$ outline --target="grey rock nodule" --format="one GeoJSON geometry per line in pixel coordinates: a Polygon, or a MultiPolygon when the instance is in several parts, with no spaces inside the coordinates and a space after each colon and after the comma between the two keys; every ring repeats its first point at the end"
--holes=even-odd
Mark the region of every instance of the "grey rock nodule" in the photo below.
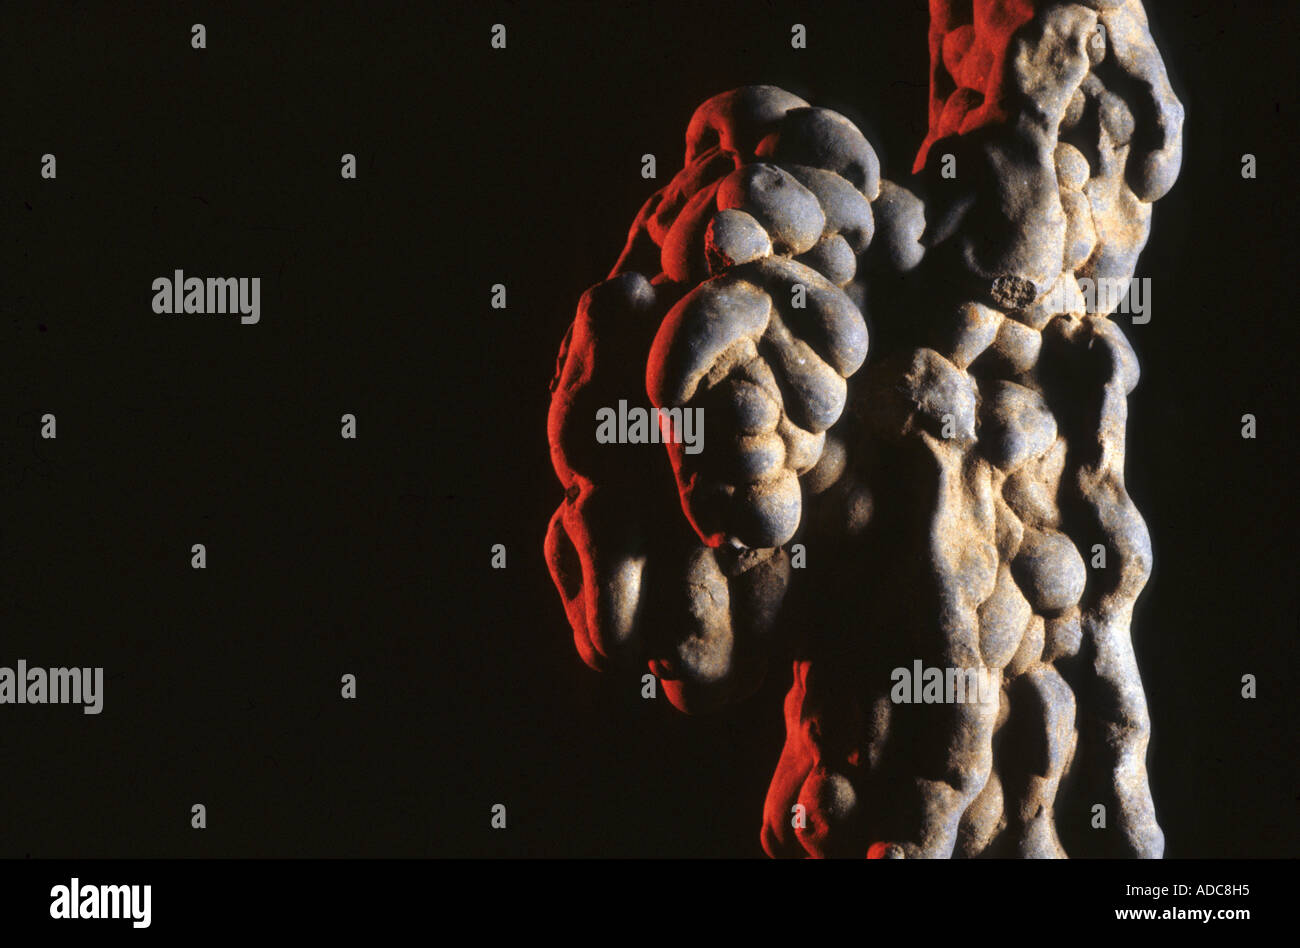
{"type": "Polygon", "coordinates": [[[1145,770],[1149,717],[1131,638],[1131,612],[1151,570],[1150,536],[1124,485],[1127,395],[1138,382],[1137,361],[1108,304],[1079,281],[1130,281],[1150,231],[1151,203],[1172,188],[1181,159],[1181,115],[1138,0],[1040,4],[1006,50],[1006,120],[938,141],[913,185],[883,179],[874,149],[849,119],[769,85],[738,88],[704,101],[688,124],[685,168],[645,203],[607,280],[584,293],[558,359],[548,423],[552,457],[565,496],[550,523],[544,550],[582,658],[594,667],[648,667],[676,707],[694,714],[752,694],[775,655],[794,662],[785,707],[787,738],[767,794],[761,840],[770,856],[974,857],[1161,856],[1164,849],[1145,770]],[[621,402],[647,410],[701,410],[703,450],[690,454],[681,442],[600,443],[596,412],[621,402]],[[956,155],[956,179],[938,174],[939,152],[956,155]]]}

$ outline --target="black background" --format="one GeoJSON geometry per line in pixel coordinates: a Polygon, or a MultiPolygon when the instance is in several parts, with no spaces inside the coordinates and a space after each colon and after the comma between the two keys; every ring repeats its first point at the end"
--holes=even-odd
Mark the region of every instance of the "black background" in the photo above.
{"type": "MultiPolygon", "coordinates": [[[[762,800],[784,736],[779,707],[789,670],[777,667],[758,696],[718,715],[691,719],[641,697],[636,676],[598,675],[581,664],[540,552],[547,518],[562,496],[549,464],[544,425],[555,354],[582,290],[605,277],[643,200],[680,168],[686,122],[705,97],[745,83],[770,82],[851,117],[878,149],[886,175],[903,181],[926,127],[925,3],[863,3],[302,5],[42,3],[5,5],[3,47],[0,473],[0,664],[105,666],[105,712],[87,717],[74,707],[0,707],[0,856],[757,856],[762,800]],[[179,268],[194,276],[261,276],[262,320],[153,314],[151,281],[179,268]],[[642,181],[640,156],[657,155],[660,181],[642,181]],[[507,804],[509,829],[489,829],[490,806],[507,804]],[[358,416],[358,440],[339,438],[341,413],[358,416]],[[39,439],[42,413],[57,414],[58,440],[39,439]],[[341,700],[339,677],[357,674],[359,699],[341,700]],[[207,805],[209,829],[190,829],[191,804],[207,805]],[[342,153],[357,155],[359,179],[340,179],[342,153]],[[507,545],[508,569],[489,568],[491,544],[507,545]],[[207,25],[208,49],[190,48],[190,24],[207,25]],[[190,546],[206,543],[208,569],[190,569],[190,546]],[[507,310],[489,307],[491,284],[508,286],[507,310]],[[507,25],[507,50],[489,48],[490,26],[507,25]],[[789,47],[793,22],[807,25],[808,49],[789,47]],[[58,179],[39,177],[43,153],[57,155],[58,179]]],[[[1153,534],[1156,570],[1139,603],[1134,638],[1153,718],[1150,775],[1169,856],[1276,856],[1296,853],[1294,440],[1296,79],[1290,44],[1300,25],[1294,3],[1147,0],[1155,32],[1188,115],[1182,178],[1160,205],[1138,275],[1152,278],[1152,322],[1125,328],[1144,372],[1130,403],[1128,484],[1153,534]],[[1241,674],[1259,676],[1258,700],[1240,699],[1241,674]],[[1258,416],[1258,440],[1239,437],[1243,412],[1258,416]],[[1258,156],[1258,180],[1240,178],[1244,152],[1258,156]]]]}

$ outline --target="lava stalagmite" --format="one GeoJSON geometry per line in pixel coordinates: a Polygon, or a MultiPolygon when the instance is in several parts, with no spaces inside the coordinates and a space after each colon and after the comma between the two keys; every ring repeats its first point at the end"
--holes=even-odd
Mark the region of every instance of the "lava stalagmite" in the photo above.
{"type": "Polygon", "coordinates": [[[1182,114],[1138,0],[931,0],[931,121],[910,184],[883,180],[875,150],[849,119],[772,86],[743,86],[704,101],[687,126],[684,168],[642,207],[609,278],[585,292],[559,354],[548,423],[552,458],[565,495],[550,524],[544,548],[581,656],[590,666],[648,667],[676,708],[697,713],[752,694],[775,657],[794,662],[784,713],[788,735],[769,788],[760,838],[773,857],[1161,856],[1163,847],[1145,769],[1150,720],[1129,633],[1134,604],[1152,569],[1149,532],[1124,487],[1127,397],[1139,380],[1136,357],[1114,316],[1150,232],[1152,204],[1172,187],[1180,166],[1182,114]],[[663,438],[597,439],[598,417],[623,403],[664,419],[663,438]],[[700,410],[703,449],[691,452],[670,418],[700,410]]]}

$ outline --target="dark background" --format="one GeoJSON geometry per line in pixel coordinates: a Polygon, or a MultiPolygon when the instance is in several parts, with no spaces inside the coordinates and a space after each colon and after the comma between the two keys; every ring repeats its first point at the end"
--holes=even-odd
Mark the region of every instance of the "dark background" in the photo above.
{"type": "MultiPolygon", "coordinates": [[[[860,3],[335,5],[7,3],[2,23],[0,490],[0,664],[105,666],[105,712],[87,717],[74,707],[0,706],[0,856],[757,856],[762,800],[783,739],[784,666],[753,699],[713,717],[689,718],[640,697],[637,676],[598,675],[581,664],[540,552],[547,518],[561,498],[546,448],[547,381],[580,292],[606,275],[643,200],[680,168],[686,121],[707,96],[750,82],[773,83],[853,118],[879,151],[886,175],[904,180],[926,126],[926,5],[882,0],[860,3]],[[151,281],[178,268],[193,276],[261,276],[263,319],[153,315],[151,281]],[[341,413],[357,414],[359,440],[339,438],[341,413]],[[38,438],[42,413],[58,415],[58,440],[38,438]],[[341,153],[357,154],[359,179],[339,178],[341,153]],[[490,806],[508,805],[509,829],[489,829],[490,806]],[[358,700],[341,701],[339,677],[358,675],[358,700]],[[658,155],[659,181],[639,177],[644,152],[658,155]],[[489,307],[490,285],[507,284],[508,310],[489,307]],[[208,830],[190,829],[191,804],[208,806],[208,830]],[[793,22],[807,25],[809,49],[790,49],[793,22]],[[489,568],[491,544],[507,545],[508,569],[489,568]],[[58,180],[39,178],[43,153],[57,155],[58,180]],[[194,542],[207,544],[208,569],[189,568],[194,542]],[[488,47],[495,22],[507,24],[507,50],[488,47]],[[194,22],[208,27],[208,49],[190,49],[194,22]]],[[[1294,439],[1296,82],[1292,44],[1300,19],[1293,3],[1147,0],[1154,30],[1188,114],[1182,179],[1159,207],[1138,274],[1153,280],[1152,322],[1125,328],[1144,372],[1130,403],[1128,485],[1153,534],[1156,570],[1140,601],[1134,638],[1152,712],[1151,782],[1170,857],[1296,854],[1294,439]],[[1258,700],[1238,697],[1245,672],[1259,676],[1258,700]],[[1242,153],[1258,156],[1259,179],[1241,180],[1242,153]],[[1258,440],[1239,437],[1243,412],[1258,416],[1258,440]]]]}

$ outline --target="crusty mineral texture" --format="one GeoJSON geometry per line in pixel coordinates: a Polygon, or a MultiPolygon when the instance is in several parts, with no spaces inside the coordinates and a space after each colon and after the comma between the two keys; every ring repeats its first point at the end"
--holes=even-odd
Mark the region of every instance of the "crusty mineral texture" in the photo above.
{"type": "Polygon", "coordinates": [[[882,179],[875,151],[850,120],[769,85],[738,88],[705,101],[687,127],[684,169],[642,207],[609,279],[585,292],[559,355],[548,422],[553,462],[565,494],[546,535],[545,553],[584,661],[651,669],[675,707],[695,713],[753,693],[773,656],[793,661],[793,682],[785,702],[786,742],[768,791],[761,840],[768,854],[888,858],[1067,855],[1160,857],[1163,847],[1144,768],[1150,721],[1129,635],[1132,610],[1152,567],[1149,534],[1124,485],[1126,398],[1139,379],[1136,358],[1113,316],[1149,234],[1152,208],[1179,173],[1182,116],[1138,0],[932,0],[930,125],[911,186],[882,179]],[[641,409],[661,431],[597,438],[599,413],[641,409]],[[681,435],[682,413],[699,411],[703,427],[694,449],[681,435]]]}

